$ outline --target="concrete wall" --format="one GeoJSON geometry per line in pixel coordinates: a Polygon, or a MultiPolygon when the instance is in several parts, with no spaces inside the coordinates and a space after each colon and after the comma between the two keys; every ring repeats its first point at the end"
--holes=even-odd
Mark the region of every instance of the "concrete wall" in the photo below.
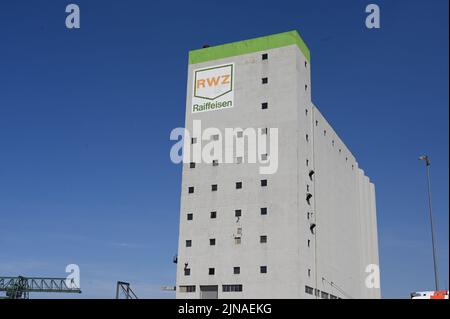
{"type": "Polygon", "coordinates": [[[219,285],[218,298],[316,298],[305,292],[305,285],[345,298],[322,280],[323,277],[334,282],[354,297],[378,297],[379,293],[370,294],[364,287],[364,266],[370,262],[378,263],[376,236],[376,218],[373,186],[358,168],[354,158],[311,102],[310,65],[295,44],[285,47],[212,61],[189,66],[188,77],[186,115],[186,128],[191,132],[193,120],[202,120],[202,128],[215,127],[223,132],[225,128],[279,128],[279,162],[277,174],[260,176],[257,164],[220,164],[216,167],[209,164],[197,164],[195,168],[189,168],[189,164],[183,164],[177,275],[177,298],[200,298],[200,285],[219,285]],[[233,108],[193,114],[190,110],[193,69],[235,62],[235,92],[233,108]],[[243,292],[222,292],[222,284],[243,284],[243,292]],[[196,291],[188,293],[178,291],[180,285],[196,285],[196,291]],[[237,245],[234,239],[238,228],[242,229],[241,244],[237,245]],[[309,206],[306,201],[307,187],[314,196],[309,206]],[[260,235],[266,235],[268,239],[266,245],[259,242],[260,235]],[[186,262],[191,270],[190,276],[183,275],[186,262]],[[238,219],[233,215],[236,209],[242,209],[242,216],[238,219]],[[268,187],[260,187],[260,179],[268,179],[268,187]],[[268,214],[264,216],[260,214],[260,207],[268,207],[268,214]],[[261,110],[261,102],[269,102],[269,109],[261,110]],[[267,266],[267,274],[260,274],[259,266],[267,266]],[[310,223],[318,224],[313,235],[310,230],[310,223]],[[269,53],[269,60],[261,60],[261,53],[269,53]],[[218,192],[211,192],[211,184],[218,184],[218,192]],[[217,219],[210,219],[210,211],[217,211],[217,219]],[[216,246],[209,246],[209,238],[216,238],[216,246]],[[235,266],[240,266],[240,275],[232,274],[235,266]],[[243,182],[243,189],[234,188],[237,181],[243,182]],[[195,186],[194,194],[188,194],[188,186],[195,186]],[[210,267],[215,267],[215,275],[207,275],[210,267]],[[268,84],[261,84],[261,77],[268,77],[268,84]],[[313,180],[309,178],[310,169],[316,171],[313,180]],[[186,213],[193,213],[193,220],[187,221],[186,213]],[[185,247],[185,240],[192,240],[192,247],[185,247]],[[327,129],[327,136],[320,136],[323,129],[327,129]],[[331,147],[331,139],[336,139],[335,146],[331,147]]]}

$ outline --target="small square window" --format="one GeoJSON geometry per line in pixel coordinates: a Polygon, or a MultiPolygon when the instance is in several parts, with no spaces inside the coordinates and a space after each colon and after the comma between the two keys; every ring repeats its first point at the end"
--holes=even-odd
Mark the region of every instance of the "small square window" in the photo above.
{"type": "Polygon", "coordinates": [[[216,211],[212,211],[211,213],[210,211],[210,217],[211,219],[215,219],[217,216],[217,212],[216,211]]]}
{"type": "Polygon", "coordinates": [[[261,102],[261,108],[264,109],[268,109],[268,103],[267,102],[263,102],[262,104],[261,102]]]}
{"type": "Polygon", "coordinates": [[[267,84],[268,83],[268,79],[269,78],[265,77],[263,78],[262,79],[262,84],[267,84]]]}
{"type": "Polygon", "coordinates": [[[218,160],[213,160],[212,163],[213,166],[218,166],[219,164],[218,160]]]}
{"type": "Polygon", "coordinates": [[[242,138],[243,136],[243,131],[239,131],[238,130],[237,135],[238,138],[242,138]]]}
{"type": "Polygon", "coordinates": [[[260,266],[260,273],[265,273],[263,274],[267,273],[267,266],[260,266]]]}
{"type": "Polygon", "coordinates": [[[192,240],[186,240],[185,244],[187,248],[188,247],[191,247],[192,245],[192,240]]]}
{"type": "Polygon", "coordinates": [[[209,239],[210,246],[214,246],[216,243],[216,239],[209,239]]]}
{"type": "Polygon", "coordinates": [[[260,243],[267,243],[267,236],[266,235],[262,235],[261,237],[260,235],[260,243]]]}
{"type": "Polygon", "coordinates": [[[196,164],[195,162],[190,162],[190,168],[195,168],[196,164]]]}
{"type": "Polygon", "coordinates": [[[236,182],[236,189],[242,189],[242,182],[236,182]]]}
{"type": "Polygon", "coordinates": [[[235,239],[235,244],[238,244],[236,245],[241,244],[241,237],[237,237],[233,238],[235,239]]]}
{"type": "Polygon", "coordinates": [[[187,220],[193,220],[193,213],[188,213],[187,216],[187,220]]]}
{"type": "Polygon", "coordinates": [[[194,193],[194,188],[195,187],[191,186],[189,187],[188,188],[188,192],[189,194],[194,193]]]}
{"type": "Polygon", "coordinates": [[[197,138],[191,138],[191,144],[196,144],[197,142],[197,138]]]}
{"type": "Polygon", "coordinates": [[[262,60],[268,60],[268,54],[267,53],[263,53],[262,56],[262,60]]]}
{"type": "Polygon", "coordinates": [[[262,128],[261,131],[261,135],[267,135],[268,133],[268,128],[262,128]]]}
{"type": "Polygon", "coordinates": [[[268,154],[267,153],[265,154],[261,154],[261,160],[265,161],[266,160],[268,159],[268,154]]]}
{"type": "Polygon", "coordinates": [[[233,267],[233,274],[240,274],[240,267],[233,267]]]}
{"type": "Polygon", "coordinates": [[[214,275],[215,273],[215,268],[209,268],[208,273],[210,275],[214,275]]]}
{"type": "Polygon", "coordinates": [[[266,187],[267,185],[267,180],[265,179],[263,180],[261,180],[261,187],[266,187]]]}
{"type": "Polygon", "coordinates": [[[195,292],[196,285],[195,287],[195,285],[189,286],[179,286],[179,291],[182,292],[187,293],[191,292],[195,292]]]}
{"type": "Polygon", "coordinates": [[[190,272],[190,268],[184,268],[184,275],[186,276],[190,276],[191,270],[190,272]]]}
{"type": "Polygon", "coordinates": [[[235,217],[241,217],[242,216],[242,212],[239,208],[239,210],[235,210],[235,217]]]}
{"type": "Polygon", "coordinates": [[[218,188],[217,184],[213,184],[212,186],[211,184],[211,190],[213,191],[217,191],[218,188]]]}
{"type": "Polygon", "coordinates": [[[241,157],[237,157],[236,159],[236,163],[239,164],[241,164],[243,162],[243,158],[241,157]]]}
{"type": "Polygon", "coordinates": [[[212,139],[216,141],[219,140],[219,136],[220,135],[216,134],[212,136],[212,139]]]}
{"type": "Polygon", "coordinates": [[[267,207],[262,207],[264,208],[260,208],[260,211],[261,215],[267,215],[267,207]]]}

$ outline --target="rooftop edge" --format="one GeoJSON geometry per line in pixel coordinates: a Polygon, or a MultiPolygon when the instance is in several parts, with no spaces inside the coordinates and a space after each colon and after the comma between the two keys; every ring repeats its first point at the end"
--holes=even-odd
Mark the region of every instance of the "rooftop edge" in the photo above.
{"type": "Polygon", "coordinates": [[[220,59],[267,50],[295,44],[304,55],[308,62],[310,62],[310,52],[308,47],[296,30],[265,36],[246,40],[209,47],[189,51],[189,64],[195,64],[220,59]]]}

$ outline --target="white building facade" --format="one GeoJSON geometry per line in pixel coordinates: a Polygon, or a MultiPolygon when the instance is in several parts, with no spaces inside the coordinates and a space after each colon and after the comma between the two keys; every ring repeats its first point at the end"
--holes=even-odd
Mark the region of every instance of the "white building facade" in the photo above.
{"type": "MultiPolygon", "coordinates": [[[[232,164],[219,156],[213,162],[195,161],[183,163],[176,293],[178,298],[380,298],[380,289],[376,282],[367,284],[368,269],[375,270],[379,265],[375,195],[374,186],[359,167],[355,158],[311,101],[310,52],[296,30],[274,35],[190,51],[189,57],[186,114],[186,129],[191,133],[186,146],[190,147],[213,140],[223,141],[225,135],[219,134],[206,138],[193,130],[194,121],[199,120],[203,129],[213,127],[224,133],[226,128],[255,129],[262,135],[271,135],[271,128],[278,128],[277,170],[272,174],[261,174],[259,163],[248,163],[249,151],[240,156],[234,155],[232,164]]],[[[271,159],[272,148],[256,155],[271,159]]],[[[236,133],[235,141],[248,139],[248,135],[236,133]]]]}

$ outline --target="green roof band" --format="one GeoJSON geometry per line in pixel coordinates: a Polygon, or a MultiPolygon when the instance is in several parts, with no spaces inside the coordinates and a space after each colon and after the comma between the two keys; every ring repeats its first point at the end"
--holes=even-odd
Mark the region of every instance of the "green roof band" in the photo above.
{"type": "Polygon", "coordinates": [[[189,51],[189,64],[194,64],[246,54],[282,47],[290,45],[296,44],[309,63],[310,61],[310,52],[307,46],[296,30],[257,38],[215,46],[189,51]]]}

